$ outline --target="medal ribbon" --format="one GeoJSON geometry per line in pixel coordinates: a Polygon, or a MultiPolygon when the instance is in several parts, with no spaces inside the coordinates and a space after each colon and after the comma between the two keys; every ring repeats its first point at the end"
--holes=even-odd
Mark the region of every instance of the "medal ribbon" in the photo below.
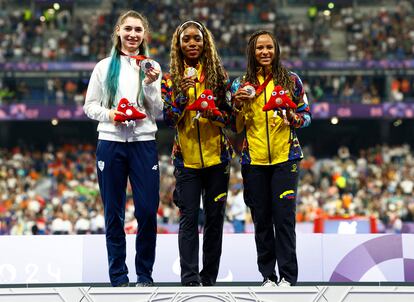
{"type": "Polygon", "coordinates": [[[272,74],[269,74],[269,75],[263,83],[257,87],[256,92],[256,96],[259,96],[264,90],[265,89],[272,78],[273,77],[272,74]]]}

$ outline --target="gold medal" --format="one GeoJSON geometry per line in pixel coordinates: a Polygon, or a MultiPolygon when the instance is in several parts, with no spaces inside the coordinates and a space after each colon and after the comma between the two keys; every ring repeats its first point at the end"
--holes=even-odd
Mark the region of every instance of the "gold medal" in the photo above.
{"type": "Polygon", "coordinates": [[[190,79],[195,80],[197,79],[198,75],[197,69],[193,68],[194,67],[189,67],[185,69],[184,74],[185,77],[189,77],[190,79]]]}

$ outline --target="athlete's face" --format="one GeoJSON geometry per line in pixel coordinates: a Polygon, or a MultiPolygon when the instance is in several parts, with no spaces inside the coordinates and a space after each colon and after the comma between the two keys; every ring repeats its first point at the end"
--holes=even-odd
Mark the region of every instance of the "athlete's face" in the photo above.
{"type": "Polygon", "coordinates": [[[191,25],[185,29],[181,34],[179,38],[180,38],[180,44],[181,50],[184,56],[187,63],[192,62],[197,62],[200,57],[204,49],[203,36],[200,30],[195,26],[191,25]]]}
{"type": "Polygon", "coordinates": [[[121,25],[117,29],[117,34],[120,38],[121,42],[121,48],[124,53],[135,53],[138,49],[144,39],[145,31],[142,21],[140,19],[132,17],[127,17],[121,25]]]}
{"type": "Polygon", "coordinates": [[[260,65],[264,67],[267,67],[271,65],[275,57],[275,46],[272,39],[269,35],[265,34],[258,37],[256,44],[255,52],[255,56],[258,63],[260,65]]]}

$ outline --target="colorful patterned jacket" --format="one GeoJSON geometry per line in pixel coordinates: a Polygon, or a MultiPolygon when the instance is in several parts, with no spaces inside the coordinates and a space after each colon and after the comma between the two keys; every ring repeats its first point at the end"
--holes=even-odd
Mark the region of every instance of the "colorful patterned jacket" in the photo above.
{"type": "MultiPolygon", "coordinates": [[[[206,88],[204,82],[197,82],[195,88],[189,89],[189,98],[181,94],[176,94],[172,88],[172,83],[167,74],[163,79],[161,86],[162,97],[164,101],[164,119],[169,126],[176,129],[174,144],[172,152],[172,156],[173,162],[176,167],[185,167],[198,169],[212,166],[230,161],[232,157],[232,149],[229,141],[223,131],[224,126],[229,126],[231,110],[230,100],[226,102],[225,95],[230,82],[224,83],[219,96],[215,94],[216,98],[215,102],[222,115],[208,118],[200,117],[202,118],[192,121],[198,112],[186,110],[186,106],[194,102],[206,88]]],[[[201,75],[202,66],[198,66],[198,74],[201,75]]]]}

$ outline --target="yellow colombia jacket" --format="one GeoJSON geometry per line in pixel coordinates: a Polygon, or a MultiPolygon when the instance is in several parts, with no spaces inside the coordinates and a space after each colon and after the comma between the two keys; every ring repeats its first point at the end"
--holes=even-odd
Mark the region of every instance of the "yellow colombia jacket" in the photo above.
{"type": "MultiPolygon", "coordinates": [[[[268,101],[275,86],[275,84],[272,79],[261,94],[249,105],[244,105],[242,111],[233,113],[232,122],[233,129],[239,133],[244,130],[245,136],[242,149],[241,160],[241,164],[264,165],[272,165],[285,162],[289,160],[297,160],[303,157],[302,151],[294,129],[308,126],[311,121],[311,117],[303,85],[298,75],[290,71],[290,75],[294,83],[294,91],[292,99],[298,106],[296,113],[298,117],[290,125],[286,125],[282,117],[278,115],[273,121],[273,111],[263,112],[262,108],[268,101]]],[[[233,94],[238,90],[241,85],[242,78],[238,78],[232,83],[231,90],[233,94]]],[[[257,77],[261,85],[265,80],[262,74],[258,74],[257,77]]]]}

